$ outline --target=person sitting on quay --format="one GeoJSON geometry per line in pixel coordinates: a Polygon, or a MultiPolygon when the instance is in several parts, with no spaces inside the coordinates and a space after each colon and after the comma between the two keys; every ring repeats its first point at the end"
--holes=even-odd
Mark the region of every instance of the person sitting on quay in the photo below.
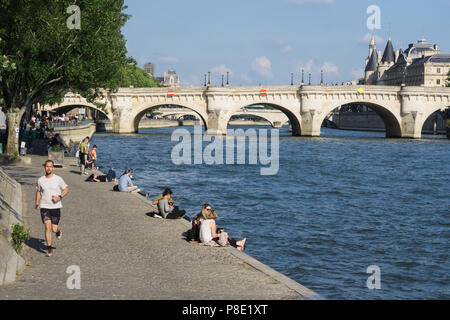
{"type": "Polygon", "coordinates": [[[110,182],[115,182],[117,183],[118,181],[116,177],[116,173],[114,169],[115,168],[110,168],[107,174],[107,181],[110,182]]]}
{"type": "Polygon", "coordinates": [[[107,175],[100,175],[92,174],[84,181],[89,182],[108,182],[107,177],[107,175]]]}
{"type": "Polygon", "coordinates": [[[239,241],[237,241],[229,237],[227,233],[222,229],[218,229],[215,220],[218,216],[215,210],[208,210],[205,214],[205,220],[202,221],[200,227],[200,232],[199,237],[202,245],[209,246],[223,246],[230,245],[236,248],[240,251],[243,251],[245,246],[246,238],[239,241]]]}
{"type": "MultiPolygon", "coordinates": [[[[152,205],[158,205],[159,199],[160,201],[163,197],[164,192],[168,191],[171,195],[172,193],[172,192],[170,188],[165,188],[163,191],[163,193],[154,198],[152,202],[152,205]]],[[[171,197],[168,199],[169,205],[173,205],[175,202],[175,200],[171,197]]]]}
{"type": "Polygon", "coordinates": [[[186,212],[185,210],[179,210],[178,206],[169,205],[169,199],[171,199],[172,193],[172,191],[168,188],[166,188],[163,193],[161,198],[158,202],[158,211],[161,216],[166,219],[179,219],[185,216],[186,212]]]}
{"type": "Polygon", "coordinates": [[[131,178],[132,178],[131,171],[132,170],[126,169],[125,171],[119,179],[119,181],[118,188],[120,192],[140,192],[140,189],[132,183],[131,178]]]}
{"type": "Polygon", "coordinates": [[[192,244],[198,243],[200,242],[199,235],[200,226],[201,222],[206,219],[205,218],[206,212],[212,210],[212,209],[211,205],[206,203],[202,205],[201,211],[192,219],[192,227],[187,233],[187,241],[192,244]]]}

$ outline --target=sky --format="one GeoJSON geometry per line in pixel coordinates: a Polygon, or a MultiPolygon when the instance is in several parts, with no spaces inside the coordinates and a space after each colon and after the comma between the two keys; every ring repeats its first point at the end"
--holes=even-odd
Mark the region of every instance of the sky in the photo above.
{"type": "Polygon", "coordinates": [[[142,68],[146,62],[154,63],[156,76],[162,76],[168,69],[175,69],[180,78],[182,86],[203,86],[205,73],[211,72],[212,85],[221,85],[222,74],[230,73],[230,84],[234,86],[289,85],[293,72],[295,84],[301,83],[301,69],[305,70],[305,82],[311,72],[313,85],[320,82],[320,71],[324,70],[324,82],[333,83],[355,80],[363,76],[364,62],[367,57],[370,38],[374,31],[378,51],[383,50],[390,35],[395,49],[407,49],[408,45],[424,38],[433,44],[437,43],[442,53],[450,53],[450,0],[434,0],[430,1],[416,0],[266,0],[173,0],[167,1],[145,0],[124,0],[128,8],[125,12],[132,16],[123,29],[127,42],[128,54],[134,58],[142,68]],[[380,9],[379,20],[373,11],[367,9],[374,5],[380,9]],[[380,24],[373,29],[374,21],[380,24]]]}

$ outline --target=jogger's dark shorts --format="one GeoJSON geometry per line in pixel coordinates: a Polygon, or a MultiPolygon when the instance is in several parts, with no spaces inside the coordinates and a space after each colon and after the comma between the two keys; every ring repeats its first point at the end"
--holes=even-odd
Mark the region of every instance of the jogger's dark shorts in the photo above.
{"type": "Polygon", "coordinates": [[[59,208],[57,209],[49,209],[41,208],[41,211],[40,209],[42,223],[46,223],[44,222],[50,220],[53,225],[59,225],[60,217],[61,213],[59,208]]]}

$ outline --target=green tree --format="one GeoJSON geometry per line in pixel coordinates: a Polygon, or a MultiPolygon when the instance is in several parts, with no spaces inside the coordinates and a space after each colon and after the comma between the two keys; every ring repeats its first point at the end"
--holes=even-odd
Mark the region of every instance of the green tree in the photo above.
{"type": "Polygon", "coordinates": [[[450,87],[450,70],[448,73],[448,77],[446,83],[446,87],[450,87]]]}
{"type": "Polygon", "coordinates": [[[120,72],[127,64],[125,40],[120,30],[130,17],[122,12],[126,9],[122,0],[0,0],[0,54],[2,63],[0,67],[0,97],[3,101],[2,107],[7,119],[7,139],[6,152],[11,154],[18,150],[18,142],[16,130],[25,111],[30,109],[36,103],[46,104],[60,101],[68,91],[77,92],[92,102],[101,95],[102,90],[116,90],[120,83],[120,72]],[[69,10],[75,2],[79,11],[69,10]],[[79,29],[73,22],[80,21],[79,29]]]}
{"type": "Polygon", "coordinates": [[[128,64],[122,69],[120,87],[128,87],[132,86],[136,88],[161,87],[161,85],[144,70],[138,67],[136,61],[130,58],[130,63],[128,64]]]}

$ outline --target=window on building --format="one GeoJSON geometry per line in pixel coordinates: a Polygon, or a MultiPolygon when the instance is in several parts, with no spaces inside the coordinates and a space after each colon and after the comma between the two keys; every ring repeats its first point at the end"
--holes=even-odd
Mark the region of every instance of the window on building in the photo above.
{"type": "Polygon", "coordinates": [[[439,78],[437,81],[437,85],[440,85],[441,84],[441,80],[439,78]]]}
{"type": "Polygon", "coordinates": [[[441,73],[441,68],[437,68],[437,73],[441,73]]]}

